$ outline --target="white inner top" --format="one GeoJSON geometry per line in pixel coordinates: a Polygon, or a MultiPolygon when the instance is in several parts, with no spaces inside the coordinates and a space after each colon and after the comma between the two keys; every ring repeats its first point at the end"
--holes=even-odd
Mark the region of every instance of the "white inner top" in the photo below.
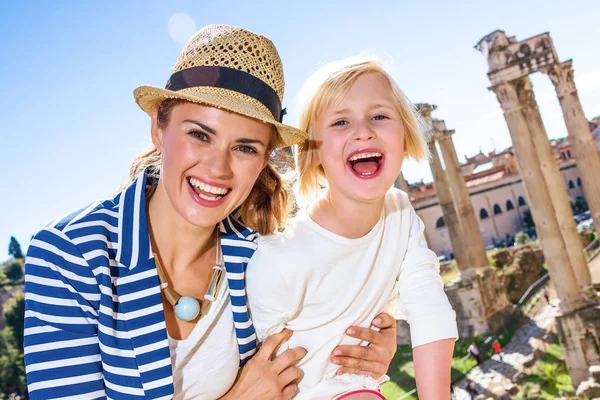
{"type": "Polygon", "coordinates": [[[174,389],[174,400],[202,399],[213,400],[223,396],[233,384],[238,372],[240,356],[236,338],[227,282],[225,281],[221,286],[216,300],[212,305],[207,315],[200,319],[187,339],[179,340],[168,337],[173,373],[174,389]]]}
{"type": "Polygon", "coordinates": [[[299,364],[304,373],[296,399],[329,399],[346,391],[363,387],[377,389],[377,382],[365,376],[352,375],[334,376],[338,367],[330,362],[331,353],[338,344],[366,344],[345,335],[345,330],[352,325],[368,327],[375,316],[385,310],[400,319],[406,318],[410,325],[413,347],[442,339],[458,337],[455,316],[444,291],[436,254],[428,248],[423,234],[424,227],[404,193],[395,188],[387,193],[381,219],[367,235],[358,239],[349,239],[332,233],[311,220],[305,209],[301,211],[283,233],[259,239],[258,249],[249,263],[246,276],[250,311],[260,340],[286,327],[294,331],[288,343],[290,347],[302,346],[309,352],[299,364]]]}

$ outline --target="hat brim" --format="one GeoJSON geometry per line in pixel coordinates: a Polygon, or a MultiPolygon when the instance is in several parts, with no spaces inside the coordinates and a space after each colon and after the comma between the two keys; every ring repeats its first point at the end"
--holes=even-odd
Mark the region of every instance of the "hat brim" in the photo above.
{"type": "Polygon", "coordinates": [[[134,97],[136,102],[142,110],[151,115],[161,102],[167,99],[179,99],[226,110],[271,124],[275,127],[281,140],[277,147],[285,147],[300,143],[307,139],[307,134],[303,131],[276,121],[266,107],[256,100],[246,95],[226,89],[210,87],[196,87],[184,89],[177,91],[173,91],[153,86],[146,85],[138,87],[134,91],[134,97]]]}

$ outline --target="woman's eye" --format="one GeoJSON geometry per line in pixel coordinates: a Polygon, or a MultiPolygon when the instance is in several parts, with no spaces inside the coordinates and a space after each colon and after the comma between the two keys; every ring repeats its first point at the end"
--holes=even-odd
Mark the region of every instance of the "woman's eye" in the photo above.
{"type": "Polygon", "coordinates": [[[387,119],[387,116],[383,115],[377,115],[372,118],[374,120],[382,120],[387,119]]]}
{"type": "Polygon", "coordinates": [[[239,146],[238,149],[240,151],[243,153],[250,154],[256,154],[258,153],[256,149],[250,146],[239,146]]]}
{"type": "Polygon", "coordinates": [[[193,136],[202,141],[209,141],[209,138],[207,134],[201,131],[195,130],[191,131],[188,133],[193,136]]]}
{"type": "Polygon", "coordinates": [[[342,120],[338,121],[337,121],[331,126],[340,126],[347,125],[348,123],[348,121],[342,120]]]}

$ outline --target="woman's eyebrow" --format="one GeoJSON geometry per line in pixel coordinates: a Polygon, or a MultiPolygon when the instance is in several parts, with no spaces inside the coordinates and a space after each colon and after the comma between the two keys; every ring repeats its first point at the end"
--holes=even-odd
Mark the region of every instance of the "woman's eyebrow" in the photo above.
{"type": "Polygon", "coordinates": [[[216,131],[209,127],[197,121],[189,119],[187,119],[182,122],[189,122],[194,124],[198,126],[207,132],[212,134],[216,134],[216,131]]]}
{"type": "Polygon", "coordinates": [[[255,139],[245,138],[241,138],[236,140],[237,143],[248,144],[259,144],[263,146],[264,147],[266,147],[265,142],[264,144],[261,140],[255,139]]]}

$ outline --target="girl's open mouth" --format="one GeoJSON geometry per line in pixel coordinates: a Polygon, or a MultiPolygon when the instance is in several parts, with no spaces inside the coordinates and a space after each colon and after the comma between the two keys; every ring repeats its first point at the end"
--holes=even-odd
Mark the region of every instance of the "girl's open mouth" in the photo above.
{"type": "Polygon", "coordinates": [[[384,156],[383,153],[376,151],[362,151],[351,154],[347,162],[352,172],[358,177],[362,179],[370,179],[376,177],[382,169],[384,156]]]}

